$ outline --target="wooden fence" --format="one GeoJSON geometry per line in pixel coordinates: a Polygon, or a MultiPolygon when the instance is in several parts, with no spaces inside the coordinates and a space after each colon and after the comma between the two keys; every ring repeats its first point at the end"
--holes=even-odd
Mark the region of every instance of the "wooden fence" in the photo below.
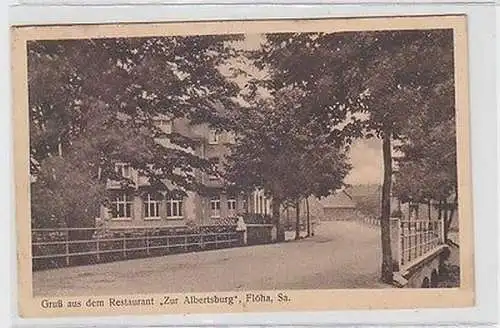
{"type": "Polygon", "coordinates": [[[138,228],[122,229],[74,228],[44,229],[32,229],[32,251],[33,269],[39,269],[54,268],[66,266],[91,264],[135,258],[164,255],[172,253],[240,246],[243,242],[242,232],[236,231],[235,227],[219,227],[203,226],[193,230],[184,228],[178,229],[166,229],[138,228]]]}

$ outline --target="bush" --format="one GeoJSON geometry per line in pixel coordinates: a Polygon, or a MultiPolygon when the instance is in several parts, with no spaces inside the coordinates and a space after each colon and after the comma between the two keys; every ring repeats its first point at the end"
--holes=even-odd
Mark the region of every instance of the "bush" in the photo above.
{"type": "Polygon", "coordinates": [[[355,185],[357,186],[352,186],[347,189],[347,192],[351,195],[352,199],[356,204],[357,209],[364,215],[370,217],[379,217],[380,215],[381,189],[381,185],[355,185]]]}
{"type": "Polygon", "coordinates": [[[438,285],[439,288],[451,288],[460,287],[460,267],[456,265],[446,264],[445,263],[441,269],[440,276],[440,277],[438,285]]]}
{"type": "Polygon", "coordinates": [[[272,222],[272,218],[270,215],[266,215],[254,213],[246,213],[242,215],[245,223],[248,224],[271,224],[272,222]]]}

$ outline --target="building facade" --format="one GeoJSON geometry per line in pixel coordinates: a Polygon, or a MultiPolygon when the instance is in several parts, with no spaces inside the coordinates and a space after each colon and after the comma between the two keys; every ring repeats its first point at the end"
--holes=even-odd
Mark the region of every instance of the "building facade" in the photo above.
{"type": "MultiPolygon", "coordinates": [[[[218,174],[211,174],[195,171],[196,179],[206,186],[209,191],[202,195],[191,191],[185,191],[186,195],[175,197],[168,196],[163,190],[150,190],[147,177],[143,176],[128,163],[115,163],[115,170],[121,175],[134,181],[135,190],[126,190],[122,188],[120,183],[108,180],[107,187],[110,193],[110,200],[109,205],[101,207],[99,220],[110,227],[118,228],[135,227],[150,227],[183,226],[190,223],[201,224],[213,224],[244,213],[257,213],[266,215],[271,213],[270,201],[261,189],[249,194],[236,191],[228,191],[223,180],[218,174]]],[[[165,117],[158,117],[157,122],[158,127],[167,134],[172,133],[177,133],[196,141],[197,147],[185,149],[171,143],[167,137],[156,141],[167,148],[174,148],[191,153],[201,158],[208,159],[215,163],[219,171],[222,169],[225,157],[229,154],[231,144],[235,144],[235,136],[229,132],[218,132],[203,124],[195,125],[183,118],[169,119],[165,117]]],[[[164,181],[168,187],[170,182],[164,181]]]]}

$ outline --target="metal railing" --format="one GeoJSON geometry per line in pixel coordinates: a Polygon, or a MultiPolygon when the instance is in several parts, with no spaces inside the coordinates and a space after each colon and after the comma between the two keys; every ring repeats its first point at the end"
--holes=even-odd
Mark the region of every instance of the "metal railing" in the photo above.
{"type": "Polygon", "coordinates": [[[134,258],[161,255],[185,251],[239,246],[242,242],[242,235],[232,227],[202,227],[195,230],[167,228],[163,229],[147,228],[115,228],[111,229],[87,228],[32,229],[32,257],[34,269],[98,263],[134,258]]]}
{"type": "Polygon", "coordinates": [[[424,256],[443,244],[443,220],[400,220],[400,237],[399,262],[402,267],[424,256]]]}

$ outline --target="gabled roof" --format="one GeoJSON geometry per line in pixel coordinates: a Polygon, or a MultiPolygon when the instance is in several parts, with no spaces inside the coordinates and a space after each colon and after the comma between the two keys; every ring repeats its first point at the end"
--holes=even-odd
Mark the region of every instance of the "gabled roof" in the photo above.
{"type": "Polygon", "coordinates": [[[321,200],[321,202],[324,208],[356,208],[356,205],[349,193],[344,189],[338,191],[334,194],[327,197],[321,200]]]}

